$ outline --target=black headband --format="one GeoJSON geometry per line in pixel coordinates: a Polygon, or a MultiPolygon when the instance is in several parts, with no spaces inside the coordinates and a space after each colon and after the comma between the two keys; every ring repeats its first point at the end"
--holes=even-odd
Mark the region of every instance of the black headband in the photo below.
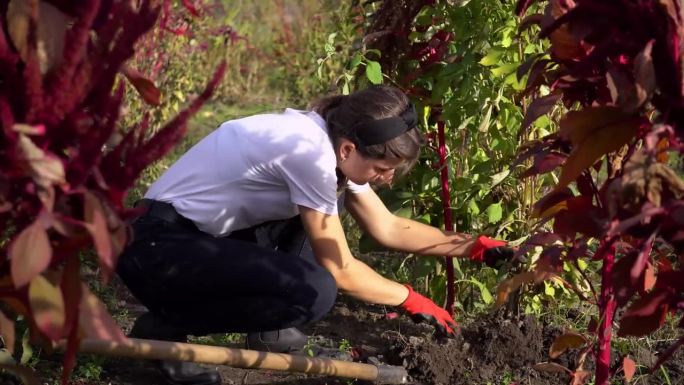
{"type": "Polygon", "coordinates": [[[368,121],[358,124],[353,127],[353,132],[356,137],[356,144],[362,146],[370,146],[384,143],[403,134],[413,128],[417,122],[417,118],[415,108],[411,102],[407,107],[399,116],[368,121]]]}

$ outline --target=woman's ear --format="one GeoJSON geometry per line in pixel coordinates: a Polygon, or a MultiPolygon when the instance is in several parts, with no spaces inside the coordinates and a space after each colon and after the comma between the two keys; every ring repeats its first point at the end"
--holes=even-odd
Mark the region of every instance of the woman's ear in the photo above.
{"type": "Polygon", "coordinates": [[[339,150],[339,153],[340,161],[344,161],[349,158],[349,157],[356,149],[356,147],[354,143],[346,139],[341,139],[339,150]]]}

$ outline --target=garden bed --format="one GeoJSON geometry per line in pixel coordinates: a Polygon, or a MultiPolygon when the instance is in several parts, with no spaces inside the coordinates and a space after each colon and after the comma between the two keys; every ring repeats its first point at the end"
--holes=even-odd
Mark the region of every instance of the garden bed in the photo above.
{"type": "MultiPolygon", "coordinates": [[[[570,377],[563,373],[543,373],[531,368],[534,364],[548,360],[549,347],[555,337],[562,332],[558,327],[527,317],[507,320],[499,311],[481,317],[474,322],[461,326],[459,335],[455,338],[434,340],[431,326],[414,323],[404,316],[395,317],[394,308],[364,304],[342,296],[334,309],[326,318],[304,329],[309,335],[324,336],[342,350],[349,351],[356,361],[404,366],[415,384],[522,385],[567,384],[570,377]]],[[[107,359],[100,361],[86,356],[79,358],[80,366],[73,378],[75,384],[145,385],[162,383],[162,379],[149,362],[126,359],[107,359]],[[88,373],[85,364],[100,370],[99,379],[82,377],[88,373]]],[[[270,371],[246,370],[219,366],[224,384],[302,384],[306,385],[349,384],[348,380],[329,377],[320,377],[270,371]]],[[[680,384],[684,379],[684,355],[681,351],[665,367],[671,384],[680,384]]],[[[55,378],[59,363],[57,357],[53,360],[44,360],[38,371],[44,375],[44,380],[55,378]]],[[[645,348],[631,354],[640,365],[646,366],[654,363],[655,355],[645,348]]],[[[653,376],[641,375],[638,371],[636,384],[662,384],[667,383],[661,372],[653,376]]],[[[130,322],[142,310],[139,305],[127,304],[130,322]]],[[[565,354],[556,362],[572,367],[573,354],[565,354]]],[[[241,341],[223,344],[232,347],[241,347],[241,341]]],[[[213,343],[219,339],[201,339],[195,342],[213,343]]],[[[663,342],[659,348],[666,348],[663,342]]]]}

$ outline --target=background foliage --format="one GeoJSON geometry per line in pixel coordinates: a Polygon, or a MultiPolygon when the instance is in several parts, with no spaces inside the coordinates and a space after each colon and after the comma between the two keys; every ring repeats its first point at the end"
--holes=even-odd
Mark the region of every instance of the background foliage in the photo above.
{"type": "MultiPolygon", "coordinates": [[[[663,65],[679,38],[679,1],[637,2],[652,11],[617,11],[601,2],[583,1],[579,11],[570,12],[576,2],[558,0],[543,2],[503,0],[454,1],[406,0],[363,2],[351,0],[333,1],[160,0],[159,17],[129,53],[119,75],[110,74],[117,93],[106,93],[115,122],[111,136],[99,138],[92,147],[109,151],[136,136],[139,141],[149,140],[201,93],[214,69],[225,60],[226,80],[216,85],[215,96],[188,125],[187,134],[169,154],[123,181],[115,196],[102,191],[98,181],[91,178],[78,193],[39,183],[48,170],[25,163],[24,174],[3,173],[0,218],[8,218],[7,205],[23,200],[29,209],[3,227],[3,251],[24,227],[39,224],[42,188],[78,198],[67,202],[89,212],[106,211],[108,197],[118,207],[131,206],[176,158],[217,125],[231,118],[289,107],[303,108],[316,97],[333,92],[348,93],[367,84],[390,83],[407,90],[418,108],[429,143],[415,171],[380,196],[396,214],[471,234],[488,234],[522,247],[516,259],[494,267],[407,255],[396,258],[372,258],[382,251],[347,221],[348,233],[359,235],[358,248],[382,273],[413,285],[447,307],[454,304],[459,321],[489,311],[494,303],[504,304],[509,314],[525,313],[545,316],[564,328],[589,329],[588,333],[567,334],[557,343],[554,355],[577,347],[586,355],[599,352],[595,324],[606,320],[601,290],[606,278],[601,238],[578,224],[598,215],[607,224],[608,214],[596,212],[603,197],[587,189],[603,190],[617,180],[645,180],[633,163],[639,148],[647,148],[649,162],[666,165],[681,179],[680,95],[667,84],[681,81],[677,64],[663,65]],[[579,142],[561,138],[580,124],[568,123],[574,117],[583,122],[599,122],[606,116],[622,116],[625,110],[645,127],[624,137],[630,156],[605,146],[615,135],[602,139],[598,158],[576,155],[579,142]],[[643,81],[648,74],[634,72],[635,65],[651,59],[658,68],[657,83],[643,81]],[[623,45],[607,44],[606,50],[587,54],[586,47],[624,33],[623,45]],[[572,177],[567,176],[571,157],[592,160],[575,164],[572,177]],[[590,116],[592,103],[611,108],[590,116]],[[11,191],[5,174],[22,181],[11,191]],[[575,35],[569,33],[563,23],[576,23],[575,35]],[[663,26],[649,31],[639,25],[663,26]],[[582,59],[586,66],[568,65],[582,59]],[[571,84],[563,76],[581,79],[571,84]],[[554,271],[546,269],[551,258],[554,271]]],[[[615,217],[621,221],[634,217],[632,224],[654,218],[652,223],[620,228],[615,269],[624,275],[613,287],[637,324],[645,320],[650,332],[664,324],[669,327],[665,340],[677,336],[669,310],[677,309],[682,290],[655,276],[676,277],[681,236],[681,204],[668,188],[660,192],[663,211],[652,211],[640,194],[615,217]],[[649,285],[634,291],[628,264],[637,257],[648,267],[635,276],[649,285]],[[647,314],[634,311],[636,305],[655,310],[647,314]],[[673,242],[661,242],[663,233],[673,242]]],[[[56,126],[48,124],[42,133],[39,120],[24,118],[26,100],[10,99],[17,126],[1,108],[4,156],[18,137],[31,138],[41,151],[56,126]]],[[[18,345],[11,359],[23,365],[36,365],[28,330],[36,326],[19,315],[14,340],[0,321],[6,352],[18,345]]],[[[23,90],[30,90],[40,65],[20,67],[16,42],[0,48],[4,68],[27,73],[23,90]]],[[[99,238],[92,236],[79,243],[80,261],[97,274],[112,268],[100,265],[97,251],[88,246],[99,238]]],[[[89,276],[89,284],[118,319],[123,318],[110,289],[89,276]]],[[[76,375],[95,381],[101,374],[101,359],[87,359],[76,368],[76,375]]],[[[628,339],[613,341],[623,360],[609,369],[611,376],[626,371],[628,339]]],[[[582,367],[568,368],[541,365],[540,369],[574,371],[576,381],[590,380],[582,367]]],[[[0,107],[4,106],[12,89],[5,71],[0,91],[0,107]]],[[[49,1],[77,17],[85,17],[69,2],[49,1]]],[[[77,212],[75,220],[94,226],[103,226],[92,216],[77,212]]],[[[71,158],[54,144],[48,149],[67,164],[71,158]]],[[[37,278],[38,292],[55,292],[37,278]]],[[[7,286],[22,293],[21,299],[31,304],[26,289],[7,286]]],[[[10,170],[16,162],[3,158],[3,170],[10,170]]],[[[598,133],[601,127],[589,124],[587,130],[598,133]]],[[[40,330],[54,331],[48,322],[40,330]]],[[[55,165],[48,156],[42,165],[55,165]]]]}

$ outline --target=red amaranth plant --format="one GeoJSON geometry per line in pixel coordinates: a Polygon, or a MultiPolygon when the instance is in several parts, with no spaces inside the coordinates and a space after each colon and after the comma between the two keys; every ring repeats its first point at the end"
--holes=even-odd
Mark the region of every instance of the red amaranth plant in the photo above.
{"type": "MultiPolygon", "coordinates": [[[[413,26],[414,19],[423,8],[434,5],[435,0],[404,0],[402,1],[384,1],[373,17],[366,39],[370,48],[378,49],[383,54],[379,59],[384,72],[394,72],[403,64],[410,61],[415,61],[418,67],[397,79],[399,85],[407,89],[410,96],[424,105],[431,107],[430,122],[437,122],[437,132],[427,134],[432,138],[437,137],[437,151],[439,161],[441,192],[445,230],[454,231],[451,203],[451,196],[449,186],[449,179],[446,156],[445,123],[441,116],[442,106],[431,102],[430,92],[423,88],[411,86],[412,82],[439,62],[444,60],[447,53],[448,44],[453,37],[451,33],[439,30],[426,42],[411,42],[409,36],[413,26]]],[[[445,308],[451,315],[454,311],[455,295],[455,283],[453,259],[445,256],[445,269],[447,274],[446,287],[446,299],[445,308]]]]}
{"type": "MultiPolygon", "coordinates": [[[[539,37],[550,41],[550,55],[536,55],[519,68],[519,76],[527,75],[526,94],[537,96],[528,108],[523,125],[529,125],[538,117],[550,113],[560,100],[569,111],[559,120],[560,131],[522,148],[519,161],[532,158],[534,163],[524,176],[546,173],[561,167],[559,181],[550,192],[536,203],[535,212],[543,224],[553,219],[553,233],[538,231],[519,249],[518,256],[535,246],[545,246],[533,272],[524,273],[503,283],[499,289],[499,300],[524,283],[537,282],[561,274],[564,263],[576,264],[578,258],[589,258],[602,263],[600,292],[594,293],[600,316],[594,333],[596,344],[587,346],[582,357],[592,351],[596,357],[595,385],[605,385],[621,367],[611,367],[610,352],[613,320],[618,309],[625,309],[619,321],[618,336],[640,336],[650,334],[662,326],[668,313],[681,312],[684,308],[684,271],[681,264],[684,254],[684,182],[671,167],[670,157],[682,159],[684,132],[684,93],[682,45],[684,38],[681,1],[675,0],[607,1],[593,0],[549,0],[543,14],[528,15],[521,23],[521,29],[537,23],[542,28],[539,37]],[[544,85],[551,91],[542,97],[539,91],[544,85]]],[[[590,376],[582,369],[583,357],[572,375],[572,384],[583,384],[590,376]]],[[[583,345],[587,340],[576,339],[567,344],[569,336],[561,336],[560,350],[583,345]]],[[[634,372],[633,362],[627,358],[620,362],[628,380],[634,372]]],[[[534,0],[520,0],[516,10],[524,15],[534,0]]],[[[656,367],[684,342],[684,336],[668,352],[662,355],[656,367]]]]}
{"type": "Polygon", "coordinates": [[[73,367],[79,341],[83,336],[119,340],[126,338],[99,301],[81,281],[79,253],[94,245],[105,282],[111,277],[119,254],[127,241],[126,219],[134,213],[122,207],[125,194],[145,167],[166,153],[183,134],[188,120],[210,96],[220,80],[224,69],[221,64],[202,94],[152,137],[146,137],[147,119],[129,129],[117,126],[124,90],[120,72],[134,52],[136,41],[151,29],[160,13],[156,1],[99,0],[65,1],[12,0],[0,7],[0,128],[0,224],[2,230],[0,274],[1,332],[8,350],[13,351],[15,317],[20,314],[28,321],[33,336],[41,340],[55,341],[66,338],[68,342],[64,362],[63,383],[73,367]],[[104,151],[113,133],[123,132],[123,141],[104,151]]]}

